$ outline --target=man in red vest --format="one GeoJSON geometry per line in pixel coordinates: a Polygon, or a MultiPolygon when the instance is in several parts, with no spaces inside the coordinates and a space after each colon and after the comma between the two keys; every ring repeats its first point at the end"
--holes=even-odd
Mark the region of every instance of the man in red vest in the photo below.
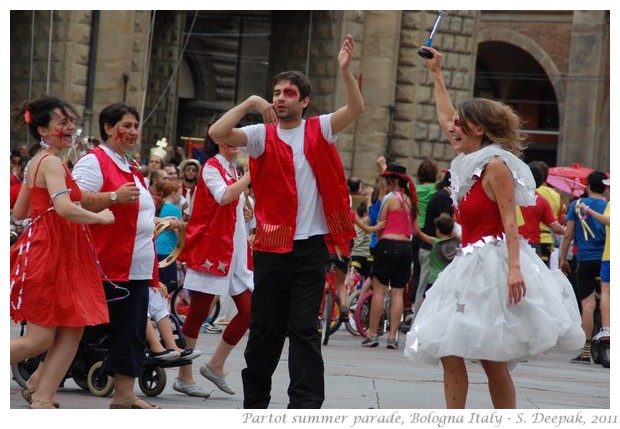
{"type": "Polygon", "coordinates": [[[320,408],[324,400],[324,369],[317,326],[325,279],[325,265],[329,259],[325,240],[330,240],[337,245],[355,237],[355,230],[349,216],[348,190],[342,164],[334,143],[340,133],[364,112],[364,102],[355,78],[349,69],[354,45],[352,37],[348,34],[337,57],[343,78],[346,104],[333,113],[303,119],[310,102],[311,84],[303,73],[294,70],[275,75],[272,103],[254,94],[223,115],[208,131],[215,142],[247,147],[255,199],[256,232],[254,242],[254,279],[250,331],[245,353],[246,367],[242,372],[244,395],[244,408],[267,408],[270,402],[271,378],[277,366],[287,334],[289,338],[289,408],[320,408]],[[264,123],[235,129],[236,124],[252,109],[262,114],[264,123]]]}

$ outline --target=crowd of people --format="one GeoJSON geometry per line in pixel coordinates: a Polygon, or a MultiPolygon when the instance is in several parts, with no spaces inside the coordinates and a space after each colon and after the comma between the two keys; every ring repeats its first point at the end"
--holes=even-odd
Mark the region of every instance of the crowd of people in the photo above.
{"type": "MultiPolygon", "coordinates": [[[[274,76],[272,101],[252,95],[208,125],[204,164],[173,147],[158,143],[143,164],[137,149],[140,125],[139,111],[124,102],[107,105],[99,115],[100,140],[68,167],[61,153],[73,145],[78,115],[73,106],[50,95],[27,101],[14,111],[14,122],[27,127],[35,143],[30,149],[23,144],[11,157],[11,318],[29,323],[25,336],[11,339],[11,364],[47,351],[47,355],[21,392],[31,408],[58,408],[54,395],[72,360],[85,327],[108,323],[112,340],[103,371],[114,377],[114,394],[109,408],[153,409],[158,407],[133,394],[147,352],[157,360],[194,359],[203,353],[195,347],[216,298],[229,295],[237,310],[208,361],[199,368],[199,373],[226,394],[236,394],[227,381],[226,359],[249,330],[241,374],[244,408],[268,408],[271,399],[272,377],[288,337],[289,408],[321,408],[325,397],[324,368],[318,323],[328,263],[332,259],[343,305],[348,291],[348,273],[359,272],[363,291],[373,288],[368,333],[361,346],[379,347],[379,322],[386,294],[390,296],[390,325],[385,347],[396,351],[403,312],[413,310],[403,354],[412,361],[443,365],[445,402],[447,408],[465,408],[468,390],[467,360],[479,360],[487,376],[491,399],[496,408],[516,408],[517,398],[510,371],[518,362],[556,347],[582,352],[571,362],[589,364],[591,341],[609,337],[609,176],[597,170],[590,174],[583,198],[573,200],[567,210],[559,193],[547,185],[548,165],[538,161],[526,165],[520,158],[524,149],[519,117],[507,104],[478,98],[453,105],[441,74],[442,53],[428,47],[433,56],[425,60],[433,82],[438,123],[456,152],[449,169],[440,172],[434,159],[421,161],[414,180],[403,165],[377,158],[378,175],[374,184],[365,184],[353,176],[347,179],[334,142],[364,111],[364,99],[350,67],[355,44],[348,34],[337,56],[346,102],[334,112],[306,118],[312,95],[312,84],[302,72],[286,71],[274,76]],[[193,294],[182,331],[187,347],[179,348],[172,337],[165,297],[181,286],[193,294]],[[593,330],[595,293],[600,278],[601,332],[593,330]],[[250,111],[262,114],[262,124],[237,127],[250,111]],[[174,251],[182,234],[186,241],[175,262],[162,265],[174,251]],[[240,168],[236,157],[241,150],[250,156],[247,169],[240,168]],[[161,342],[150,322],[156,322],[161,342]]],[[[180,366],[172,389],[186,395],[207,398],[211,396],[195,380],[191,363],[180,366]]],[[[350,308],[340,306],[340,318],[347,319],[350,308]]]]}

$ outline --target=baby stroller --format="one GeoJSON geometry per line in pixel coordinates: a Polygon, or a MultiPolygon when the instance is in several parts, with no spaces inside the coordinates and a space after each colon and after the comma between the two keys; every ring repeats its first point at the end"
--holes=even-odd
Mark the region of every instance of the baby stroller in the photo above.
{"type": "MultiPolygon", "coordinates": [[[[105,324],[86,327],[74,359],[60,387],[64,387],[64,381],[70,378],[81,388],[96,396],[103,397],[109,396],[113,390],[113,378],[105,374],[103,369],[105,360],[110,346],[110,338],[109,325],[105,324]]],[[[145,395],[153,397],[159,395],[165,388],[167,379],[165,368],[183,366],[191,363],[190,359],[180,359],[168,362],[164,362],[148,356],[147,350],[145,350],[145,359],[142,372],[138,380],[140,389],[145,395]]],[[[20,386],[25,387],[26,382],[45,358],[45,352],[35,357],[24,360],[12,365],[12,372],[13,378],[20,386]]],[[[185,341],[181,329],[181,324],[176,316],[170,314],[175,340],[180,348],[185,348],[185,341]]],[[[28,323],[22,322],[20,335],[24,335],[28,323]]]]}

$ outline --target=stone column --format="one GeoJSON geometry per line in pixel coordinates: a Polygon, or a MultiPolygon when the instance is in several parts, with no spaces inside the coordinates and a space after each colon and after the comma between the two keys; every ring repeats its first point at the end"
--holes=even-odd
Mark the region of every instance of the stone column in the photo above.
{"type": "Polygon", "coordinates": [[[609,86],[607,62],[609,47],[609,11],[574,11],[564,119],[558,147],[558,165],[567,165],[577,162],[594,169],[609,169],[609,141],[603,142],[605,124],[609,124],[609,118],[603,118],[605,110],[609,115],[609,108],[604,106],[609,104],[609,86]]]}
{"type": "MultiPolygon", "coordinates": [[[[346,138],[339,146],[346,174],[357,176],[367,182],[372,182],[377,174],[376,159],[385,154],[390,122],[390,110],[394,103],[394,89],[396,85],[402,11],[391,11],[367,11],[364,16],[363,31],[356,40],[356,56],[360,55],[359,67],[352,68],[360,77],[361,88],[365,103],[365,112],[349,129],[351,138],[346,138]]],[[[339,76],[339,86],[343,82],[339,76]]]]}

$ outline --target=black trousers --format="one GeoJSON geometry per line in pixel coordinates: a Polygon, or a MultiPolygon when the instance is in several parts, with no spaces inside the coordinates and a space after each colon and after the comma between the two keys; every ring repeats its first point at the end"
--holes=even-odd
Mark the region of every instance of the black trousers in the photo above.
{"type": "Polygon", "coordinates": [[[132,377],[140,377],[145,356],[146,338],[146,326],[149,294],[148,289],[149,280],[131,280],[127,282],[114,282],[119,286],[128,290],[129,294],[124,290],[116,288],[111,282],[103,281],[109,311],[111,332],[111,345],[105,363],[104,371],[109,375],[120,374],[132,377]]]}
{"type": "Polygon", "coordinates": [[[254,279],[255,287],[252,297],[251,317],[248,342],[244,354],[247,367],[241,371],[244,393],[244,408],[267,408],[271,398],[272,376],[277,367],[287,334],[289,338],[288,366],[290,381],[288,389],[289,402],[288,407],[302,409],[321,408],[324,398],[324,367],[318,330],[318,319],[325,282],[325,265],[328,260],[328,252],[322,235],[294,241],[292,252],[283,254],[254,251],[254,279]]]}

